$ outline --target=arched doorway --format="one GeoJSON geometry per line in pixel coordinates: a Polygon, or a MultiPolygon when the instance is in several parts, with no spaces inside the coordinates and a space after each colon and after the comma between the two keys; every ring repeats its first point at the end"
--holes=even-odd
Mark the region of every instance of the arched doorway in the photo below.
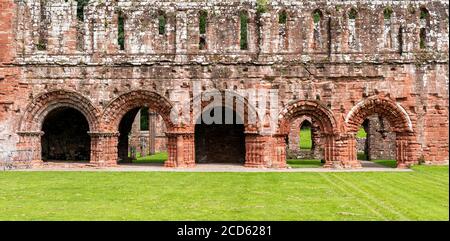
{"type": "Polygon", "coordinates": [[[98,126],[98,111],[92,104],[89,99],[74,91],[66,90],[52,90],[36,96],[29,104],[25,110],[21,119],[18,133],[19,137],[18,150],[31,151],[33,158],[33,163],[40,164],[43,160],[69,160],[73,161],[84,160],[92,160],[92,146],[91,131],[95,130],[98,126]]]}
{"type": "Polygon", "coordinates": [[[61,107],[53,110],[45,117],[42,127],[43,134],[41,142],[42,160],[45,161],[90,161],[90,148],[89,123],[83,114],[79,111],[73,108],[67,107],[61,107]]]}
{"type": "MultiPolygon", "coordinates": [[[[345,120],[349,133],[356,139],[358,132],[363,125],[372,119],[374,124],[374,120],[378,119],[378,127],[376,128],[383,139],[381,148],[384,152],[386,148],[395,149],[391,155],[395,157],[397,167],[402,168],[407,167],[418,162],[418,158],[415,150],[419,145],[415,140],[415,134],[414,134],[411,121],[405,109],[398,104],[391,100],[383,97],[371,97],[359,103],[350,111],[345,120]],[[388,139],[395,139],[395,143],[390,144],[385,142],[388,139]],[[381,124],[385,127],[380,128],[381,124]]],[[[351,156],[357,157],[357,141],[352,142],[356,143],[351,146],[351,156]]]]}
{"type": "Polygon", "coordinates": [[[143,110],[159,115],[164,123],[165,128],[167,128],[167,147],[168,151],[167,156],[166,166],[180,166],[191,160],[189,153],[183,155],[177,151],[185,151],[177,146],[177,140],[180,146],[186,141],[186,146],[189,144],[187,139],[180,138],[182,134],[187,135],[181,128],[177,129],[171,120],[170,116],[173,107],[169,100],[155,92],[140,90],[135,90],[120,95],[109,103],[103,112],[100,123],[102,132],[98,136],[97,143],[106,143],[108,150],[97,150],[100,152],[106,152],[108,156],[106,160],[99,155],[97,162],[103,162],[109,165],[113,165],[119,162],[130,162],[135,158],[130,155],[137,150],[130,149],[130,136],[134,123],[140,124],[139,118],[137,118],[138,114],[143,110]]]}
{"type": "Polygon", "coordinates": [[[289,103],[285,109],[280,114],[280,118],[279,129],[280,135],[287,137],[290,133],[290,127],[299,120],[309,119],[313,123],[317,131],[316,135],[320,136],[320,140],[318,144],[319,153],[323,160],[317,160],[317,164],[313,166],[321,166],[323,163],[325,167],[330,167],[341,166],[341,163],[335,157],[335,141],[337,130],[337,124],[330,110],[317,101],[300,100],[289,103]]]}
{"type": "Polygon", "coordinates": [[[197,121],[195,128],[195,155],[197,163],[235,163],[244,164],[246,151],[245,146],[245,128],[242,120],[238,114],[229,108],[225,107],[215,107],[204,111],[197,121]],[[216,116],[215,120],[209,119],[212,116],[216,116]]]}
{"type": "Polygon", "coordinates": [[[127,112],[120,121],[119,128],[118,153],[119,161],[121,163],[141,163],[163,164],[167,159],[167,138],[164,133],[166,130],[164,123],[159,115],[155,113],[149,112],[149,108],[144,107],[142,108],[138,107],[127,112]]]}

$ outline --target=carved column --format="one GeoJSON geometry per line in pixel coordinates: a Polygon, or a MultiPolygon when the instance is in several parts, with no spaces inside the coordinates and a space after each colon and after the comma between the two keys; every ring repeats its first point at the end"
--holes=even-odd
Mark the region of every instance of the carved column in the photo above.
{"type": "Polygon", "coordinates": [[[91,140],[91,163],[97,166],[113,166],[117,165],[118,159],[118,146],[119,132],[90,132],[91,140]]]}
{"type": "Polygon", "coordinates": [[[324,134],[322,137],[325,146],[324,150],[324,154],[326,163],[324,167],[333,168],[362,168],[360,161],[357,160],[356,133],[350,133],[348,134],[324,134]]]}
{"type": "MultiPolygon", "coordinates": [[[[287,161],[286,163],[287,156],[287,152],[286,154],[287,149],[287,145],[286,140],[287,136],[285,135],[276,135],[272,138],[274,151],[273,149],[273,161],[271,167],[274,168],[286,168],[287,166],[287,161]]],[[[270,145],[270,143],[266,141],[266,145],[270,145]]]]}
{"type": "MultiPolygon", "coordinates": [[[[14,157],[16,161],[20,162],[23,161],[31,161],[32,166],[38,166],[43,163],[42,158],[41,139],[45,132],[39,131],[30,131],[28,132],[18,132],[19,137],[19,141],[17,145],[17,155],[14,157]],[[30,160],[18,160],[25,152],[25,156],[30,156],[26,159],[32,159],[30,160]]],[[[20,165],[20,163],[17,164],[20,165]]]]}
{"type": "Polygon", "coordinates": [[[168,159],[165,164],[166,167],[180,167],[178,168],[195,167],[195,150],[194,133],[184,133],[168,132],[166,134],[168,138],[168,159]]]}
{"type": "MultiPolygon", "coordinates": [[[[325,168],[340,168],[342,167],[342,163],[339,159],[336,152],[337,151],[335,137],[333,134],[324,134],[326,133],[322,134],[323,146],[323,158],[325,162],[324,167],[325,168]]],[[[343,159],[347,158],[344,155],[343,159]]]]}
{"type": "Polygon", "coordinates": [[[257,168],[260,167],[265,167],[265,164],[263,158],[263,144],[261,139],[259,135],[258,134],[250,133],[246,133],[245,140],[246,150],[245,163],[245,167],[257,168]]]}

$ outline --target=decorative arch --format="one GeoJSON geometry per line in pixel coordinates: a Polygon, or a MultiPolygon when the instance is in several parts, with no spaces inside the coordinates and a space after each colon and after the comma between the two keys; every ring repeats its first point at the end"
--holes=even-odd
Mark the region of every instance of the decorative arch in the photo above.
{"type": "Polygon", "coordinates": [[[152,91],[142,90],[133,90],[120,95],[114,99],[107,105],[102,114],[100,119],[101,129],[104,131],[116,132],[118,130],[120,122],[124,115],[129,111],[136,108],[143,107],[147,107],[153,112],[155,112],[161,115],[166,125],[169,130],[175,127],[170,118],[170,114],[173,107],[172,103],[168,99],[161,95],[157,93],[152,91]]]}
{"type": "Polygon", "coordinates": [[[53,90],[40,94],[29,103],[25,110],[20,122],[19,132],[37,132],[41,131],[43,122],[47,115],[52,111],[58,108],[65,107],[69,107],[78,110],[84,115],[88,122],[91,131],[96,129],[98,125],[98,117],[99,111],[94,106],[89,99],[76,92],[68,90],[64,90],[53,90]]]}
{"type": "Polygon", "coordinates": [[[213,105],[210,107],[217,107],[222,106],[234,111],[243,120],[245,127],[246,132],[259,132],[261,125],[261,119],[257,110],[253,104],[249,102],[247,98],[239,94],[238,92],[230,90],[211,90],[203,92],[202,91],[202,95],[197,95],[190,99],[192,104],[191,113],[193,124],[195,124],[198,119],[205,110],[204,108],[213,102],[214,99],[212,98],[208,101],[202,101],[202,96],[206,96],[207,99],[209,95],[221,94],[222,99],[220,102],[213,105]],[[198,108],[194,105],[199,102],[201,110],[194,113],[194,108],[198,108]],[[243,110],[240,111],[235,108],[235,104],[242,104],[243,110]],[[235,97],[235,101],[228,99],[225,98],[230,96],[235,97]],[[229,105],[231,100],[232,106],[229,105]]]}
{"type": "Polygon", "coordinates": [[[382,97],[375,96],[360,102],[352,108],[346,117],[345,121],[347,127],[347,131],[351,133],[356,133],[367,117],[374,114],[379,114],[386,118],[389,122],[394,132],[413,132],[412,123],[407,113],[403,107],[399,104],[389,99],[382,97]]]}
{"type": "Polygon", "coordinates": [[[333,134],[337,133],[338,129],[337,123],[331,111],[318,101],[300,100],[289,103],[285,108],[279,115],[279,130],[281,134],[287,134],[289,131],[289,126],[292,121],[297,118],[304,115],[312,117],[310,118],[317,122],[321,132],[328,134],[333,134]]]}
{"type": "Polygon", "coordinates": [[[355,134],[363,123],[366,118],[373,114],[377,114],[387,119],[390,124],[392,131],[396,133],[396,159],[398,168],[404,168],[417,163],[418,161],[417,150],[421,147],[416,141],[416,137],[413,131],[412,123],[405,109],[399,104],[385,97],[375,96],[362,101],[352,108],[352,109],[348,114],[345,120],[348,133],[353,137],[351,141],[349,141],[349,149],[350,155],[357,163],[356,152],[356,145],[354,139],[355,134]]]}

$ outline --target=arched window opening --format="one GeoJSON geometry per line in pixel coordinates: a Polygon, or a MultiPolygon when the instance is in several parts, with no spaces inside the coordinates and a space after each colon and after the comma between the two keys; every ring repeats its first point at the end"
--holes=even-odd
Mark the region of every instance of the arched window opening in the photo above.
{"type": "Polygon", "coordinates": [[[89,0],[77,0],[77,13],[76,11],[77,19],[77,42],[76,47],[77,45],[77,50],[82,51],[84,48],[84,37],[85,33],[84,28],[84,10],[86,5],[88,4],[89,0]]]}
{"type": "Polygon", "coordinates": [[[389,49],[393,47],[392,34],[391,19],[393,11],[391,7],[389,6],[385,8],[383,13],[384,17],[384,32],[383,30],[385,47],[389,49]]]}
{"type": "Polygon", "coordinates": [[[312,124],[308,121],[304,121],[301,126],[300,129],[300,149],[305,150],[312,150],[313,146],[312,135],[311,136],[312,130],[312,124]]]}
{"type": "Polygon", "coordinates": [[[200,33],[199,40],[199,49],[202,50],[207,49],[207,19],[208,15],[207,11],[203,10],[204,11],[200,11],[199,18],[199,35],[200,33]]]}
{"type": "Polygon", "coordinates": [[[398,45],[398,51],[401,56],[403,53],[403,31],[404,33],[403,27],[401,24],[398,31],[398,39],[397,37],[398,45]]]}
{"type": "Polygon", "coordinates": [[[356,26],[356,20],[358,16],[358,15],[357,11],[353,8],[350,9],[348,16],[348,25],[349,35],[348,44],[350,48],[355,49],[357,46],[356,26]]]}
{"type": "Polygon", "coordinates": [[[248,50],[248,13],[245,11],[241,11],[240,14],[240,49],[243,50],[248,50]]]}
{"type": "Polygon", "coordinates": [[[322,22],[323,16],[321,11],[319,10],[315,10],[313,13],[313,49],[317,50],[321,48],[322,46],[322,38],[321,34],[322,22]]]}
{"type": "Polygon", "coordinates": [[[38,42],[36,45],[36,49],[42,51],[47,50],[48,38],[48,27],[47,8],[47,0],[40,0],[40,10],[39,14],[40,18],[39,27],[38,38],[38,42]]]}
{"type": "Polygon", "coordinates": [[[280,35],[279,48],[282,49],[286,49],[288,44],[287,27],[287,21],[288,17],[286,12],[287,11],[283,10],[279,13],[278,19],[279,27],[279,37],[280,35]]]}
{"type": "Polygon", "coordinates": [[[165,13],[163,11],[159,11],[158,14],[158,31],[159,35],[164,35],[166,32],[166,27],[167,21],[165,13]]]}
{"type": "Polygon", "coordinates": [[[121,12],[119,12],[118,19],[118,41],[119,49],[121,50],[125,50],[125,18],[123,13],[121,12]]]}
{"type": "Polygon", "coordinates": [[[420,17],[420,41],[420,48],[422,49],[426,49],[427,47],[428,42],[427,40],[428,36],[428,32],[430,28],[430,16],[429,11],[425,8],[421,8],[420,17]]]}

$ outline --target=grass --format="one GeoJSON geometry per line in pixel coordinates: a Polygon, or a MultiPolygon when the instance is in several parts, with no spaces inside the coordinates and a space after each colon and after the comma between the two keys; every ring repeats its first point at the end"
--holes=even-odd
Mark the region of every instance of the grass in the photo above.
{"type": "Polygon", "coordinates": [[[312,148],[311,130],[310,128],[305,128],[300,130],[300,141],[299,146],[300,144],[300,149],[307,150],[313,149],[312,148]]]}
{"type": "Polygon", "coordinates": [[[367,134],[365,130],[363,129],[365,128],[360,128],[360,129],[357,133],[357,137],[358,139],[367,138],[367,134]]]}
{"type": "Polygon", "coordinates": [[[377,163],[384,166],[395,168],[397,167],[397,163],[396,160],[373,160],[373,162],[377,163]]]}
{"type": "Polygon", "coordinates": [[[362,152],[358,152],[357,155],[357,159],[360,160],[367,160],[368,158],[366,153],[362,152]]]}
{"type": "Polygon", "coordinates": [[[291,160],[287,160],[287,163],[290,167],[295,168],[317,168],[323,166],[323,165],[321,162],[321,160],[316,160],[310,159],[312,160],[304,159],[289,159],[291,160]]]}
{"type": "MultiPolygon", "coordinates": [[[[323,165],[320,160],[313,160],[297,159],[293,159],[291,160],[287,160],[288,165],[292,167],[293,168],[309,168],[320,167],[323,165]]],[[[138,156],[137,160],[133,161],[133,163],[163,163],[167,160],[168,156],[167,152],[162,152],[154,155],[142,157],[141,158],[139,154],[136,156],[138,156]]]]}
{"type": "Polygon", "coordinates": [[[415,172],[405,172],[389,173],[385,172],[359,173],[219,173],[141,172],[0,172],[0,220],[445,220],[449,221],[449,173],[448,166],[418,166],[413,168],[415,172]]]}
{"type": "Polygon", "coordinates": [[[157,153],[154,155],[153,155],[142,157],[141,158],[139,154],[136,156],[138,156],[137,160],[133,161],[133,163],[164,163],[168,158],[168,153],[166,152],[160,152],[162,153],[157,153]]]}

